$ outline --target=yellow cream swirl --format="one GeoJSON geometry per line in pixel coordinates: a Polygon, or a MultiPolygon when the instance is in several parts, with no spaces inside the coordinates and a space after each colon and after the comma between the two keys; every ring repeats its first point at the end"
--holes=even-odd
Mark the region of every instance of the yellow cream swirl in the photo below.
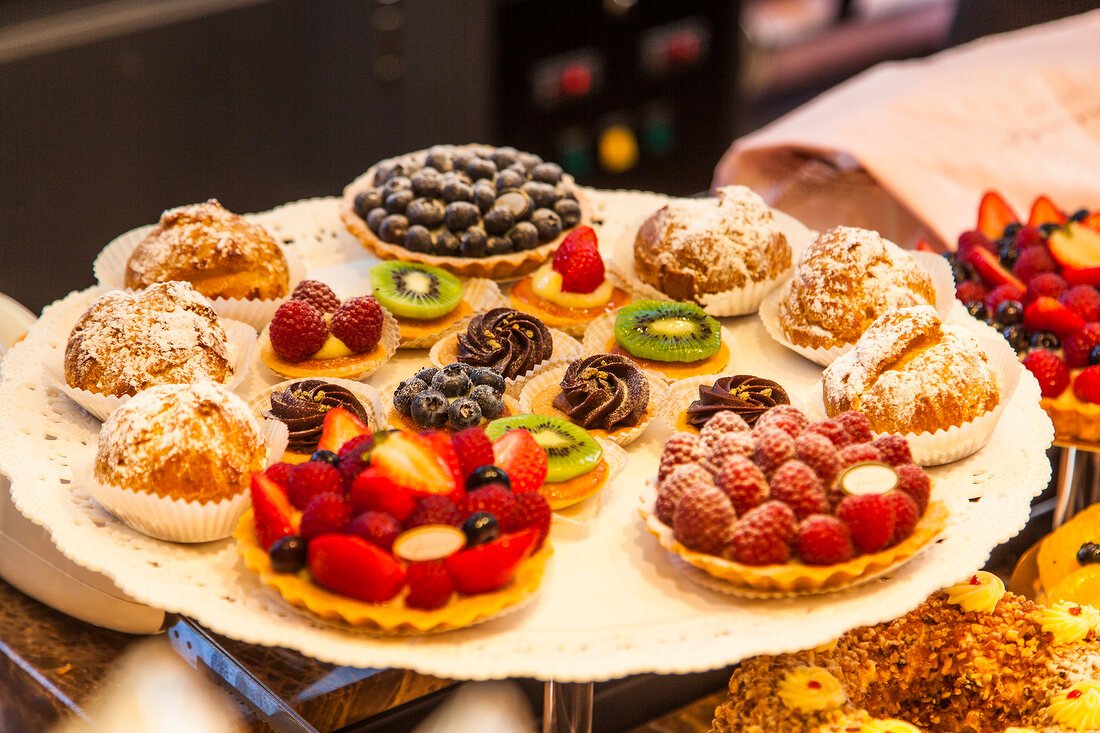
{"type": "Polygon", "coordinates": [[[862,724],[858,733],[922,733],[919,728],[907,722],[896,719],[883,719],[881,720],[873,720],[862,724]]]}
{"type": "Polygon", "coordinates": [[[949,602],[959,605],[966,611],[992,613],[1005,593],[1005,587],[1000,578],[993,574],[983,571],[979,571],[968,580],[944,589],[947,594],[949,602]]]}
{"type": "Polygon", "coordinates": [[[848,699],[838,679],[822,667],[799,667],[789,671],[779,684],[778,695],[786,707],[807,713],[838,708],[848,699]]]}
{"type": "Polygon", "coordinates": [[[1068,602],[1060,602],[1044,608],[1040,613],[1039,620],[1043,632],[1051,632],[1055,644],[1071,644],[1082,640],[1088,633],[1091,628],[1100,631],[1100,613],[1094,607],[1068,602]]]}
{"type": "Polygon", "coordinates": [[[1090,679],[1075,683],[1067,690],[1055,695],[1047,710],[1054,723],[1079,731],[1092,730],[1100,728],[1100,681],[1090,679]]]}
{"type": "Polygon", "coordinates": [[[552,263],[547,263],[538,269],[532,277],[531,286],[533,292],[540,297],[563,307],[583,309],[597,307],[608,303],[613,295],[614,285],[610,279],[606,278],[592,291],[588,293],[571,292],[562,290],[562,275],[556,271],[552,269],[552,263]]]}

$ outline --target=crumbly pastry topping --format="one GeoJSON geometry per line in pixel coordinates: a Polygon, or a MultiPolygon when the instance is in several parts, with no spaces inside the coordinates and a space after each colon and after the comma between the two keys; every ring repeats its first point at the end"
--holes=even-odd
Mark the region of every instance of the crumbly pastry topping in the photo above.
{"type": "Polygon", "coordinates": [[[824,668],[808,666],[793,669],[787,672],[779,684],[778,695],[784,705],[804,713],[815,712],[839,708],[848,698],[839,681],[824,668]]]}
{"type": "Polygon", "coordinates": [[[1077,682],[1068,689],[1056,695],[1048,708],[1048,713],[1054,723],[1076,731],[1090,731],[1100,728],[1100,681],[1093,679],[1077,682]]]}
{"type": "Polygon", "coordinates": [[[185,206],[164,211],[158,224],[137,246],[126,263],[125,284],[127,288],[143,288],[153,283],[171,280],[187,280],[208,297],[271,299],[285,296],[289,289],[289,270],[285,257],[273,237],[263,228],[227,210],[214,198],[204,203],[185,206]]]}
{"type": "Polygon", "coordinates": [[[152,385],[167,383],[187,383],[202,379],[224,382],[232,377],[232,349],[219,319],[207,300],[185,282],[168,282],[154,285],[142,291],[111,291],[98,298],[80,318],[69,335],[63,359],[68,386],[103,394],[132,395],[152,385]]]}
{"type": "Polygon", "coordinates": [[[765,412],[777,405],[790,403],[789,395],[779,384],[771,380],[750,375],[737,375],[718,378],[712,385],[701,384],[698,388],[699,399],[690,403],[687,409],[687,423],[699,429],[712,417],[719,412],[731,411],[739,415],[751,428],[765,412]]]}
{"type": "Polygon", "coordinates": [[[1051,634],[1055,644],[1073,644],[1085,638],[1089,632],[1100,633],[1100,612],[1091,606],[1078,604],[1070,602],[1060,602],[1044,608],[1040,616],[1040,622],[1042,630],[1051,634]]]}
{"type": "Polygon", "coordinates": [[[874,320],[890,309],[935,304],[935,292],[931,277],[903,250],[876,232],[852,227],[836,227],[818,236],[805,251],[779,304],[779,320],[784,333],[796,345],[814,348],[829,348],[855,343],[874,320]]]}
{"type": "Polygon", "coordinates": [[[997,576],[985,571],[979,571],[967,580],[944,589],[949,602],[959,605],[965,611],[981,613],[992,613],[1006,592],[1003,581],[997,576]]]}
{"type": "Polygon", "coordinates": [[[791,265],[791,247],[769,208],[760,196],[743,186],[730,186],[717,189],[715,198],[683,199],[670,203],[651,216],[639,229],[634,244],[635,265],[638,276],[645,282],[677,300],[701,302],[702,295],[721,293],[776,278],[791,265]]]}
{"type": "Polygon", "coordinates": [[[942,324],[931,305],[887,311],[870,326],[851,351],[837,358],[823,373],[823,396],[827,412],[832,415],[849,410],[864,412],[875,432],[922,433],[964,424],[994,409],[1000,400],[1000,379],[986,352],[975,338],[961,328],[942,324]]]}
{"type": "Polygon", "coordinates": [[[317,447],[322,432],[325,413],[334,407],[341,407],[349,411],[365,424],[369,421],[365,408],[358,398],[347,388],[318,379],[308,379],[295,382],[270,395],[270,408],[262,413],[264,417],[279,420],[287,425],[289,434],[287,450],[297,453],[312,453],[317,447]]]}
{"type": "Polygon", "coordinates": [[[532,369],[538,364],[550,358],[553,352],[553,340],[548,328],[537,318],[517,310],[501,307],[474,316],[469,323],[465,333],[458,333],[458,360],[467,364],[492,368],[508,378],[514,378],[532,369]]]}
{"type": "Polygon", "coordinates": [[[102,483],[159,496],[200,502],[217,501],[248,490],[251,473],[264,468],[265,446],[260,426],[243,400],[223,386],[205,380],[188,385],[158,385],[143,391],[110,415],[100,431],[95,466],[95,478],[102,483]]]}
{"type": "Polygon", "coordinates": [[[635,426],[645,413],[648,406],[650,392],[648,379],[632,360],[624,356],[615,354],[597,354],[571,362],[560,383],[561,392],[554,398],[553,406],[567,414],[572,421],[587,429],[599,428],[610,432],[619,426],[635,426]]]}

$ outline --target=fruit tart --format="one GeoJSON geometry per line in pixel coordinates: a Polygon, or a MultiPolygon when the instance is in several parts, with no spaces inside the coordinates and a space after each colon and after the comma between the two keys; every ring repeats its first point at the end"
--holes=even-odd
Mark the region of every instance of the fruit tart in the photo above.
{"type": "Polygon", "coordinates": [[[426,633],[465,627],[519,606],[538,588],[551,548],[547,541],[551,519],[550,505],[536,489],[521,490],[494,461],[493,443],[476,427],[449,437],[440,433],[349,431],[354,423],[336,407],[326,415],[323,444],[337,446],[336,452],[322,451],[307,462],[294,465],[282,463],[252,475],[252,510],[241,519],[235,537],[246,566],[290,602],[323,618],[387,633],[426,633]]]}
{"type": "Polygon", "coordinates": [[[368,249],[384,259],[396,259],[435,265],[464,276],[509,279],[528,274],[553,253],[564,234],[589,219],[584,201],[572,178],[556,164],[544,161],[536,155],[511,148],[474,145],[444,145],[382,161],[344,188],[340,214],[349,231],[368,249]]]}
{"type": "Polygon", "coordinates": [[[268,325],[260,335],[258,345],[260,359],[274,372],[288,378],[309,377],[359,379],[375,370],[396,352],[399,336],[397,323],[373,296],[357,296],[342,302],[325,283],[314,280],[304,280],[295,288],[290,300],[280,305],[268,325]]]}
{"type": "Polygon", "coordinates": [[[390,426],[413,431],[430,429],[453,432],[485,424],[494,419],[514,415],[519,409],[516,401],[505,394],[506,381],[500,373],[486,367],[476,367],[456,362],[440,367],[423,367],[412,376],[383,391],[382,399],[385,420],[390,426]]]}
{"type": "Polygon", "coordinates": [[[897,434],[871,440],[870,424],[860,412],[850,412],[812,424],[798,408],[780,405],[765,413],[750,432],[743,421],[714,419],[701,434],[677,433],[664,445],[659,464],[655,495],[641,509],[649,529],[665,548],[707,574],[705,584],[736,594],[789,594],[833,590],[876,575],[914,555],[945,527],[947,512],[941,503],[930,500],[931,482],[927,472],[913,464],[907,441],[897,434]]]}
{"type": "MultiPolygon", "coordinates": [[[[726,374],[718,376],[707,375],[679,380],[671,385],[661,408],[661,417],[668,426],[677,432],[699,433],[718,415],[728,413],[743,421],[750,428],[754,427],[758,419],[773,407],[790,404],[790,397],[786,390],[775,381],[758,376],[741,374],[726,374]]],[[[721,421],[732,420],[725,416],[721,421]]]]}
{"type": "Polygon", "coordinates": [[[517,282],[509,292],[513,308],[533,314],[548,326],[559,329],[573,336],[582,336],[589,323],[596,318],[631,301],[630,295],[609,278],[599,252],[596,234],[589,226],[577,226],[563,241],[555,253],[552,261],[543,265],[531,275],[517,282]]]}
{"type": "Polygon", "coordinates": [[[1036,560],[1039,585],[1039,599],[1047,603],[1070,602],[1100,606],[1100,504],[1094,504],[1081,511],[1044,538],[1040,545],[1036,560]]]}

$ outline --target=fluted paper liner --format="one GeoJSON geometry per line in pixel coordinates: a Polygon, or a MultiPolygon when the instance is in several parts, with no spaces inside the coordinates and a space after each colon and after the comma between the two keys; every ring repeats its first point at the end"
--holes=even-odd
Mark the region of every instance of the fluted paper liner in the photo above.
{"type": "MultiPolygon", "coordinates": [[[[367,417],[367,425],[371,431],[380,430],[385,424],[384,420],[380,419],[381,402],[379,392],[375,387],[362,382],[338,378],[316,378],[331,384],[346,388],[356,396],[364,407],[367,417]]],[[[270,399],[271,395],[284,390],[292,384],[300,382],[307,378],[297,378],[284,381],[272,386],[266,387],[256,394],[249,397],[245,400],[256,418],[262,420],[281,422],[272,418],[265,418],[262,413],[271,407],[270,399]]]]}
{"type": "Polygon", "coordinates": [[[429,348],[437,342],[449,334],[464,330],[469,320],[478,313],[490,310],[496,307],[508,307],[508,302],[495,282],[484,278],[474,278],[462,281],[463,294],[461,298],[471,306],[471,313],[449,325],[438,333],[401,341],[398,348],[411,349],[429,348]]]}
{"type": "MultiPolygon", "coordinates": [[[[541,369],[549,365],[567,363],[582,355],[582,346],[575,339],[561,331],[548,328],[552,338],[553,351],[550,358],[539,363],[527,371],[513,379],[506,379],[506,392],[517,398],[522,385],[541,369]]],[[[434,344],[429,353],[429,359],[435,367],[440,368],[458,361],[458,333],[453,333],[434,344]]]]}
{"type": "Polygon", "coordinates": [[[270,371],[287,379],[319,378],[324,379],[338,378],[354,380],[362,379],[371,374],[396,354],[400,338],[399,327],[395,318],[390,312],[382,307],[383,320],[379,344],[381,353],[368,359],[355,359],[354,363],[335,369],[331,373],[323,369],[312,371],[307,367],[298,365],[310,361],[292,362],[290,367],[263,359],[264,351],[273,350],[269,336],[269,327],[265,327],[259,336],[256,350],[259,359],[270,371]]]}

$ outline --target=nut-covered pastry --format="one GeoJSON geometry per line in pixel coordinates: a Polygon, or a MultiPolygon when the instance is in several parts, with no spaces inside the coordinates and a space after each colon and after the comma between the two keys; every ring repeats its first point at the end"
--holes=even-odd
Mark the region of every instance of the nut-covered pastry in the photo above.
{"type": "Polygon", "coordinates": [[[932,279],[911,256],[876,232],[852,227],[837,227],[818,236],[805,251],[779,303],[779,321],[784,334],[795,345],[813,348],[830,348],[855,343],[872,322],[889,309],[935,304],[935,293],[932,279]]]}
{"type": "Polygon", "coordinates": [[[286,424],[288,429],[288,452],[308,454],[316,450],[322,431],[325,414],[334,407],[343,407],[365,424],[369,422],[366,410],[358,398],[348,388],[319,379],[308,379],[289,384],[286,388],[272,393],[270,397],[270,408],[262,413],[264,417],[278,420],[286,424]]]}
{"type": "Polygon", "coordinates": [[[701,428],[715,415],[721,412],[731,411],[741,417],[751,428],[760,416],[777,405],[790,403],[788,394],[779,384],[771,380],[749,375],[736,375],[718,378],[712,385],[700,384],[698,388],[699,399],[691,403],[687,409],[687,423],[693,427],[701,428]]]}
{"type": "Polygon", "coordinates": [[[644,222],[637,233],[634,245],[635,270],[641,280],[676,300],[702,303],[702,296],[730,291],[753,284],[775,279],[791,266],[791,249],[786,237],[776,223],[772,212],[759,196],[744,186],[730,186],[717,189],[716,198],[684,199],[669,203],[644,222]]]}
{"type": "Polygon", "coordinates": [[[66,345],[64,363],[66,382],[71,387],[108,395],[132,395],[154,384],[195,382],[198,378],[226,382],[233,374],[231,348],[219,319],[207,300],[185,282],[157,283],[142,291],[111,291],[98,298],[81,317],[71,332],[66,345]]]}
{"type": "Polygon", "coordinates": [[[509,308],[495,308],[472,318],[465,333],[458,333],[458,360],[466,364],[489,367],[499,372],[506,378],[514,378],[525,373],[541,362],[550,358],[553,351],[552,337],[546,326],[534,316],[509,308]]]}
{"type": "Polygon", "coordinates": [[[1000,379],[987,353],[975,338],[961,328],[942,324],[932,306],[890,310],[873,323],[859,340],[853,350],[841,356],[826,369],[823,376],[823,397],[827,413],[832,416],[852,409],[864,413],[875,432],[902,433],[929,433],[966,423],[994,409],[1000,401],[1000,379]]]}
{"type": "Polygon", "coordinates": [[[211,298],[274,299],[287,295],[289,288],[289,271],[286,258],[272,236],[265,229],[222,207],[216,199],[204,203],[185,206],[165,211],[159,222],[132,252],[127,263],[124,282],[126,287],[135,289],[170,280],[188,281],[201,293],[211,298]]]}
{"type": "Polygon", "coordinates": [[[640,369],[627,357],[615,354],[598,354],[572,362],[567,369],[560,383],[561,390],[552,405],[566,414],[575,423],[587,429],[598,428],[609,432],[620,426],[633,426],[643,417],[649,402],[649,382],[640,369]]]}

